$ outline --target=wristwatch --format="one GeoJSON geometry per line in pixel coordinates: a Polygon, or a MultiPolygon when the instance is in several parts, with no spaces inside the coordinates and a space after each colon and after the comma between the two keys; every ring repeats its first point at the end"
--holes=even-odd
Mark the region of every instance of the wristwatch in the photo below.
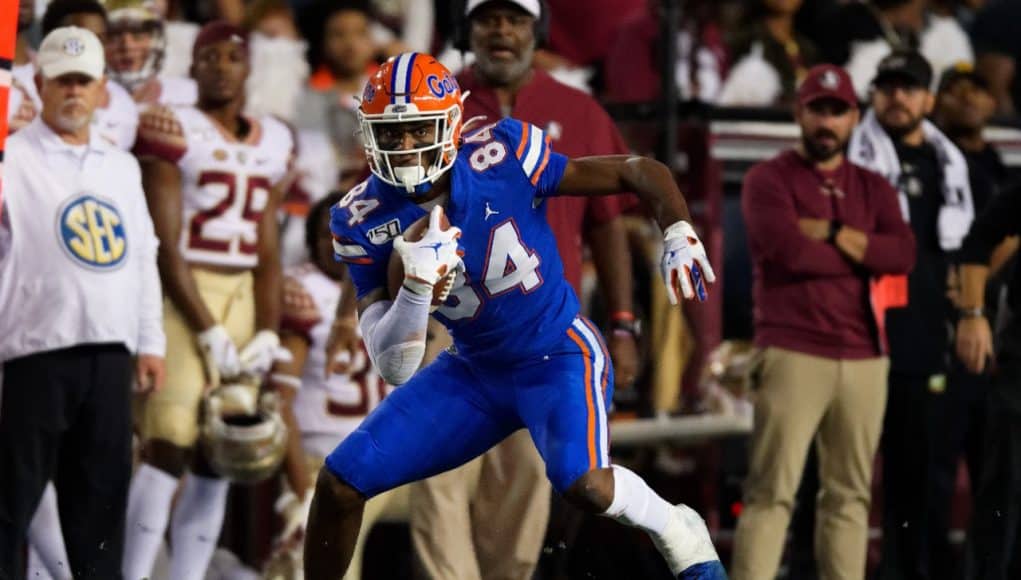
{"type": "Polygon", "coordinates": [[[630,334],[633,338],[638,339],[641,333],[641,328],[640,321],[635,318],[633,313],[621,311],[613,313],[610,318],[610,329],[611,333],[615,334],[619,332],[630,334]]]}
{"type": "Polygon", "coordinates": [[[962,307],[958,309],[959,314],[961,319],[975,318],[979,318],[984,316],[984,308],[979,306],[974,307],[962,307]]]}
{"type": "Polygon", "coordinates": [[[830,223],[830,228],[826,240],[827,243],[831,244],[835,244],[836,238],[839,232],[843,225],[841,221],[836,219],[832,219],[830,223]]]}

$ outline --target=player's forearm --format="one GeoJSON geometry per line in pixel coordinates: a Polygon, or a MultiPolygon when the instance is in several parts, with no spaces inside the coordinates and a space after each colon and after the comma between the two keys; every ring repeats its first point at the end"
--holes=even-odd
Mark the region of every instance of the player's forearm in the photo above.
{"type": "Polygon", "coordinates": [[[691,222],[691,217],[685,199],[677,185],[669,168],[661,162],[649,158],[634,156],[625,162],[622,174],[622,191],[631,191],[640,198],[651,211],[659,226],[664,230],[681,220],[691,222]]]}
{"type": "Polygon", "coordinates": [[[341,282],[341,298],[338,302],[334,324],[347,324],[357,318],[357,292],[354,286],[353,282],[349,276],[341,282]]]}
{"type": "Polygon", "coordinates": [[[288,429],[288,444],[285,457],[285,476],[290,487],[299,498],[304,498],[305,494],[310,492],[311,482],[301,440],[301,431],[290,404],[281,405],[281,417],[288,429]]]}
{"type": "Polygon", "coordinates": [[[183,215],[181,177],[180,169],[168,162],[149,158],[141,160],[142,183],[154,230],[159,242],[157,257],[157,265],[166,295],[185,319],[191,329],[197,333],[206,330],[215,325],[216,321],[205,305],[192,275],[190,267],[180,250],[183,215]]]}
{"type": "Polygon", "coordinates": [[[256,306],[256,329],[277,332],[279,328],[282,302],[282,270],[278,259],[271,259],[266,263],[261,263],[254,272],[254,287],[256,306]]]}
{"type": "Polygon", "coordinates": [[[373,363],[385,381],[393,385],[399,385],[408,381],[421,364],[424,356],[431,295],[420,295],[402,287],[393,302],[380,300],[364,309],[359,322],[366,346],[373,363]]]}
{"type": "Polygon", "coordinates": [[[189,266],[175,246],[167,244],[161,244],[158,254],[158,265],[161,279],[167,296],[177,309],[183,316],[191,329],[197,333],[205,330],[215,325],[216,321],[206,306],[197,288],[189,266]]]}
{"type": "MultiPolygon", "coordinates": [[[[256,329],[277,332],[279,328],[283,298],[283,277],[278,244],[279,230],[276,218],[277,202],[267,207],[262,217],[259,230],[259,245],[258,264],[254,271],[254,286],[256,306],[256,329]]],[[[281,196],[279,190],[274,189],[273,197],[278,203],[281,196]]]]}
{"type": "Polygon", "coordinates": [[[606,297],[609,313],[633,312],[632,293],[632,268],[626,233],[622,218],[618,217],[606,223],[592,228],[588,233],[587,239],[591,249],[593,261],[596,268],[601,289],[606,297]]]}

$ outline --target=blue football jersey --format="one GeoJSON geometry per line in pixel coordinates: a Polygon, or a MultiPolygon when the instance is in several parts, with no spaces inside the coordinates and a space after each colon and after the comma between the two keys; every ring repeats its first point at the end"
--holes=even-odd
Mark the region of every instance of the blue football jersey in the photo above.
{"type": "MultiPolygon", "coordinates": [[[[469,357],[493,360],[515,360],[545,354],[561,342],[562,335],[579,312],[578,300],[565,278],[554,235],[547,221],[543,198],[555,194],[568,158],[552,151],[549,139],[538,127],[512,119],[505,119],[467,136],[450,171],[451,191],[445,207],[448,220],[463,231],[460,243],[464,251],[465,274],[459,276],[447,301],[433,315],[448,328],[460,353],[469,357]]],[[[393,238],[428,213],[405,196],[402,191],[372,176],[354,188],[331,210],[331,226],[338,258],[348,264],[359,298],[377,288],[385,288],[393,238]]]]}

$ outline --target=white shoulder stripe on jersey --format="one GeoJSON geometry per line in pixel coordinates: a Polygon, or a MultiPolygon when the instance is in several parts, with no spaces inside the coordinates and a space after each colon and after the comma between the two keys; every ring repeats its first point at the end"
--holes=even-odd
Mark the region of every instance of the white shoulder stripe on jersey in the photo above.
{"type": "Polygon", "coordinates": [[[349,258],[367,256],[367,253],[365,249],[359,245],[355,244],[340,244],[337,240],[333,240],[333,247],[338,256],[349,258]]]}
{"type": "Polygon", "coordinates": [[[533,125],[529,125],[529,143],[527,148],[527,152],[522,163],[523,168],[527,176],[531,178],[540,160],[543,147],[543,132],[533,125]]]}
{"type": "Polygon", "coordinates": [[[572,324],[573,328],[579,333],[587,344],[593,355],[593,374],[591,387],[593,391],[597,412],[597,424],[600,454],[597,459],[598,467],[609,467],[607,418],[601,384],[604,368],[607,363],[598,339],[581,319],[576,318],[572,324]]]}
{"type": "Polygon", "coordinates": [[[406,53],[399,56],[395,66],[395,74],[394,93],[396,96],[395,104],[406,104],[409,102],[406,94],[408,90],[407,83],[407,76],[408,68],[414,54],[406,53]]]}

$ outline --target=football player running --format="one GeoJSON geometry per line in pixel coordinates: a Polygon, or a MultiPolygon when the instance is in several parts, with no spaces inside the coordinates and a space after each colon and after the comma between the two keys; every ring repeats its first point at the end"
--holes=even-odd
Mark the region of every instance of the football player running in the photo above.
{"type": "Polygon", "coordinates": [[[254,119],[241,115],[249,66],[246,36],[240,28],[222,21],[205,25],[194,43],[192,73],[200,89],[197,107],[154,107],[142,115],[136,149],[142,165],[143,184],[160,243],[159,266],[165,293],[164,324],[168,339],[168,371],[165,389],[140,400],[135,419],[143,443],[141,464],[135,474],[129,496],[124,577],[133,580],[151,576],[153,563],[169,521],[172,550],[169,576],[176,580],[203,579],[221,529],[229,482],[216,476],[200,449],[196,449],[199,409],[206,388],[248,377],[256,385],[271,367],[277,350],[282,278],[278,253],[276,211],[280,198],[278,186],[288,173],[295,144],[289,127],[272,117],[254,119]],[[171,501],[187,466],[191,468],[184,480],[171,517],[171,501]]]}
{"type": "Polygon", "coordinates": [[[607,195],[631,190],[648,204],[665,233],[661,267],[671,300],[703,298],[714,277],[703,246],[690,224],[688,209],[668,167],[651,159],[627,155],[569,159],[552,151],[549,138],[537,127],[509,118],[464,135],[462,93],[450,72],[427,54],[405,53],[384,64],[367,83],[358,112],[372,176],[349,192],[331,211],[336,255],[347,263],[358,294],[361,330],[370,356],[386,381],[400,386],[328,456],[318,476],[305,542],[305,569],[308,580],[336,580],[344,575],[357,539],[365,500],[395,487],[451,469],[470,460],[518,429],[527,428],[543,460],[552,486],[577,508],[646,530],[678,579],[726,577],[701,516],[685,505],[669,505],[636,474],[609,461],[606,411],[613,389],[612,365],[598,332],[579,312],[578,300],[564,277],[555,241],[545,217],[544,198],[556,195],[607,195]],[[417,373],[425,348],[426,327],[436,287],[451,289],[433,315],[449,329],[455,346],[417,373]],[[404,271],[403,285],[392,294],[388,287],[389,262],[395,250],[404,271]],[[399,233],[427,215],[430,227],[419,241],[407,241],[399,233]],[[444,214],[453,226],[442,228],[444,214]]]}

